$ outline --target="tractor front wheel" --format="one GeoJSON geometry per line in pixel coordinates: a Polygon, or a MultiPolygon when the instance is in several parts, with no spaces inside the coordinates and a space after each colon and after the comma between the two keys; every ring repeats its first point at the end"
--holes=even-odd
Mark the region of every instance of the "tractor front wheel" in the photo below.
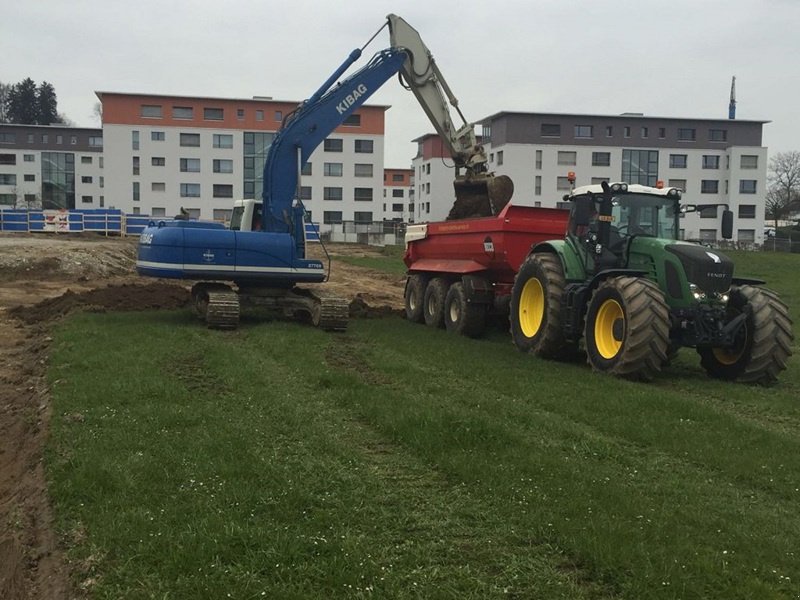
{"type": "Polygon", "coordinates": [[[610,278],[601,283],[593,295],[588,307],[584,334],[588,360],[594,370],[631,379],[649,381],[658,373],[666,360],[669,343],[669,312],[662,293],[654,283],[646,279],[624,276],[610,278]]]}
{"type": "Polygon", "coordinates": [[[698,348],[702,366],[710,376],[721,379],[753,383],[769,384],[775,382],[779,373],[786,368],[793,341],[792,324],[787,307],[774,292],[768,289],[745,285],[731,289],[727,316],[729,321],[743,313],[747,315],[744,324],[740,329],[731,348],[698,348]]]}

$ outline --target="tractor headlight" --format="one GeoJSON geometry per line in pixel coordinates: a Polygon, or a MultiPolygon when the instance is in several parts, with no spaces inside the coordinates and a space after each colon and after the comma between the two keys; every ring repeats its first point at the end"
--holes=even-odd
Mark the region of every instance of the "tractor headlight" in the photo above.
{"type": "Polygon", "coordinates": [[[699,289],[697,285],[690,283],[689,285],[689,289],[693,296],[695,300],[702,300],[706,298],[706,293],[699,289]]]}

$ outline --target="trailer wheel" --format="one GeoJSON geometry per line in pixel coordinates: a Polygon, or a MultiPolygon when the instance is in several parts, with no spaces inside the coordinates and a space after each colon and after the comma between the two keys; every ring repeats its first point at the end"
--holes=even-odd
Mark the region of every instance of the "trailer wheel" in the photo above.
{"type": "Polygon", "coordinates": [[[737,380],[743,382],[767,384],[775,382],[779,373],[785,369],[793,341],[792,322],[786,306],[774,292],[765,288],[744,285],[731,290],[727,316],[729,321],[742,313],[747,314],[744,326],[740,330],[732,348],[698,348],[702,366],[711,377],[728,380],[737,380]]]}
{"type": "Polygon", "coordinates": [[[537,253],[528,257],[522,264],[516,277],[512,291],[510,307],[510,321],[512,338],[519,351],[530,352],[539,357],[551,359],[560,359],[574,346],[567,343],[564,337],[562,326],[561,304],[565,283],[562,266],[558,257],[550,253],[537,253]]]}
{"type": "Polygon", "coordinates": [[[424,299],[425,289],[428,278],[420,274],[413,274],[408,276],[405,288],[404,299],[406,318],[410,321],[416,323],[424,323],[424,299]]]}
{"type": "Polygon", "coordinates": [[[648,381],[658,373],[666,360],[669,343],[669,312],[662,293],[655,283],[643,278],[627,277],[613,277],[602,282],[591,298],[587,312],[584,336],[589,364],[596,370],[627,378],[648,381]]]}
{"type": "Polygon", "coordinates": [[[424,320],[426,325],[440,328],[444,326],[444,305],[448,286],[446,281],[442,278],[436,277],[429,282],[425,289],[423,300],[423,306],[424,320]]]}
{"type": "Polygon", "coordinates": [[[486,305],[468,302],[467,296],[462,283],[458,282],[451,285],[446,295],[444,305],[444,324],[447,331],[470,337],[479,337],[485,330],[486,305]]]}

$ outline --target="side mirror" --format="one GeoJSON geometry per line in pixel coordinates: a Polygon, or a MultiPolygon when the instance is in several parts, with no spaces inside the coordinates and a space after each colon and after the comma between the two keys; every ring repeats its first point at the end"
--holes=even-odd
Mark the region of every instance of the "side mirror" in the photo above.
{"type": "Polygon", "coordinates": [[[721,233],[723,239],[733,239],[733,222],[734,216],[732,210],[724,210],[722,214],[721,233]]]}
{"type": "Polygon", "coordinates": [[[593,207],[594,201],[592,197],[588,196],[584,196],[575,199],[573,209],[573,221],[576,226],[587,226],[590,224],[593,211],[593,207]]]}

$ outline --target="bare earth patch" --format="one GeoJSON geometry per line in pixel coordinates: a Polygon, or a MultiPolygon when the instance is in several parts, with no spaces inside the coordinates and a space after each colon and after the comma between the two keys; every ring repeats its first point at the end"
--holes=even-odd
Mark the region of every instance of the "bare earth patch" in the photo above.
{"type": "MultiPolygon", "coordinates": [[[[56,537],[44,473],[43,456],[51,410],[50,398],[45,379],[50,326],[58,319],[75,310],[143,310],[180,308],[189,302],[188,283],[142,278],[135,273],[136,240],[72,234],[0,234],[0,599],[58,599],[73,596],[61,540],[56,537]]],[[[339,245],[328,249],[334,255],[331,279],[324,288],[350,300],[351,317],[379,316],[402,312],[404,278],[335,261],[335,254],[362,256],[379,255],[373,248],[354,245],[339,245]]],[[[319,247],[312,254],[322,256],[319,247]]]]}

